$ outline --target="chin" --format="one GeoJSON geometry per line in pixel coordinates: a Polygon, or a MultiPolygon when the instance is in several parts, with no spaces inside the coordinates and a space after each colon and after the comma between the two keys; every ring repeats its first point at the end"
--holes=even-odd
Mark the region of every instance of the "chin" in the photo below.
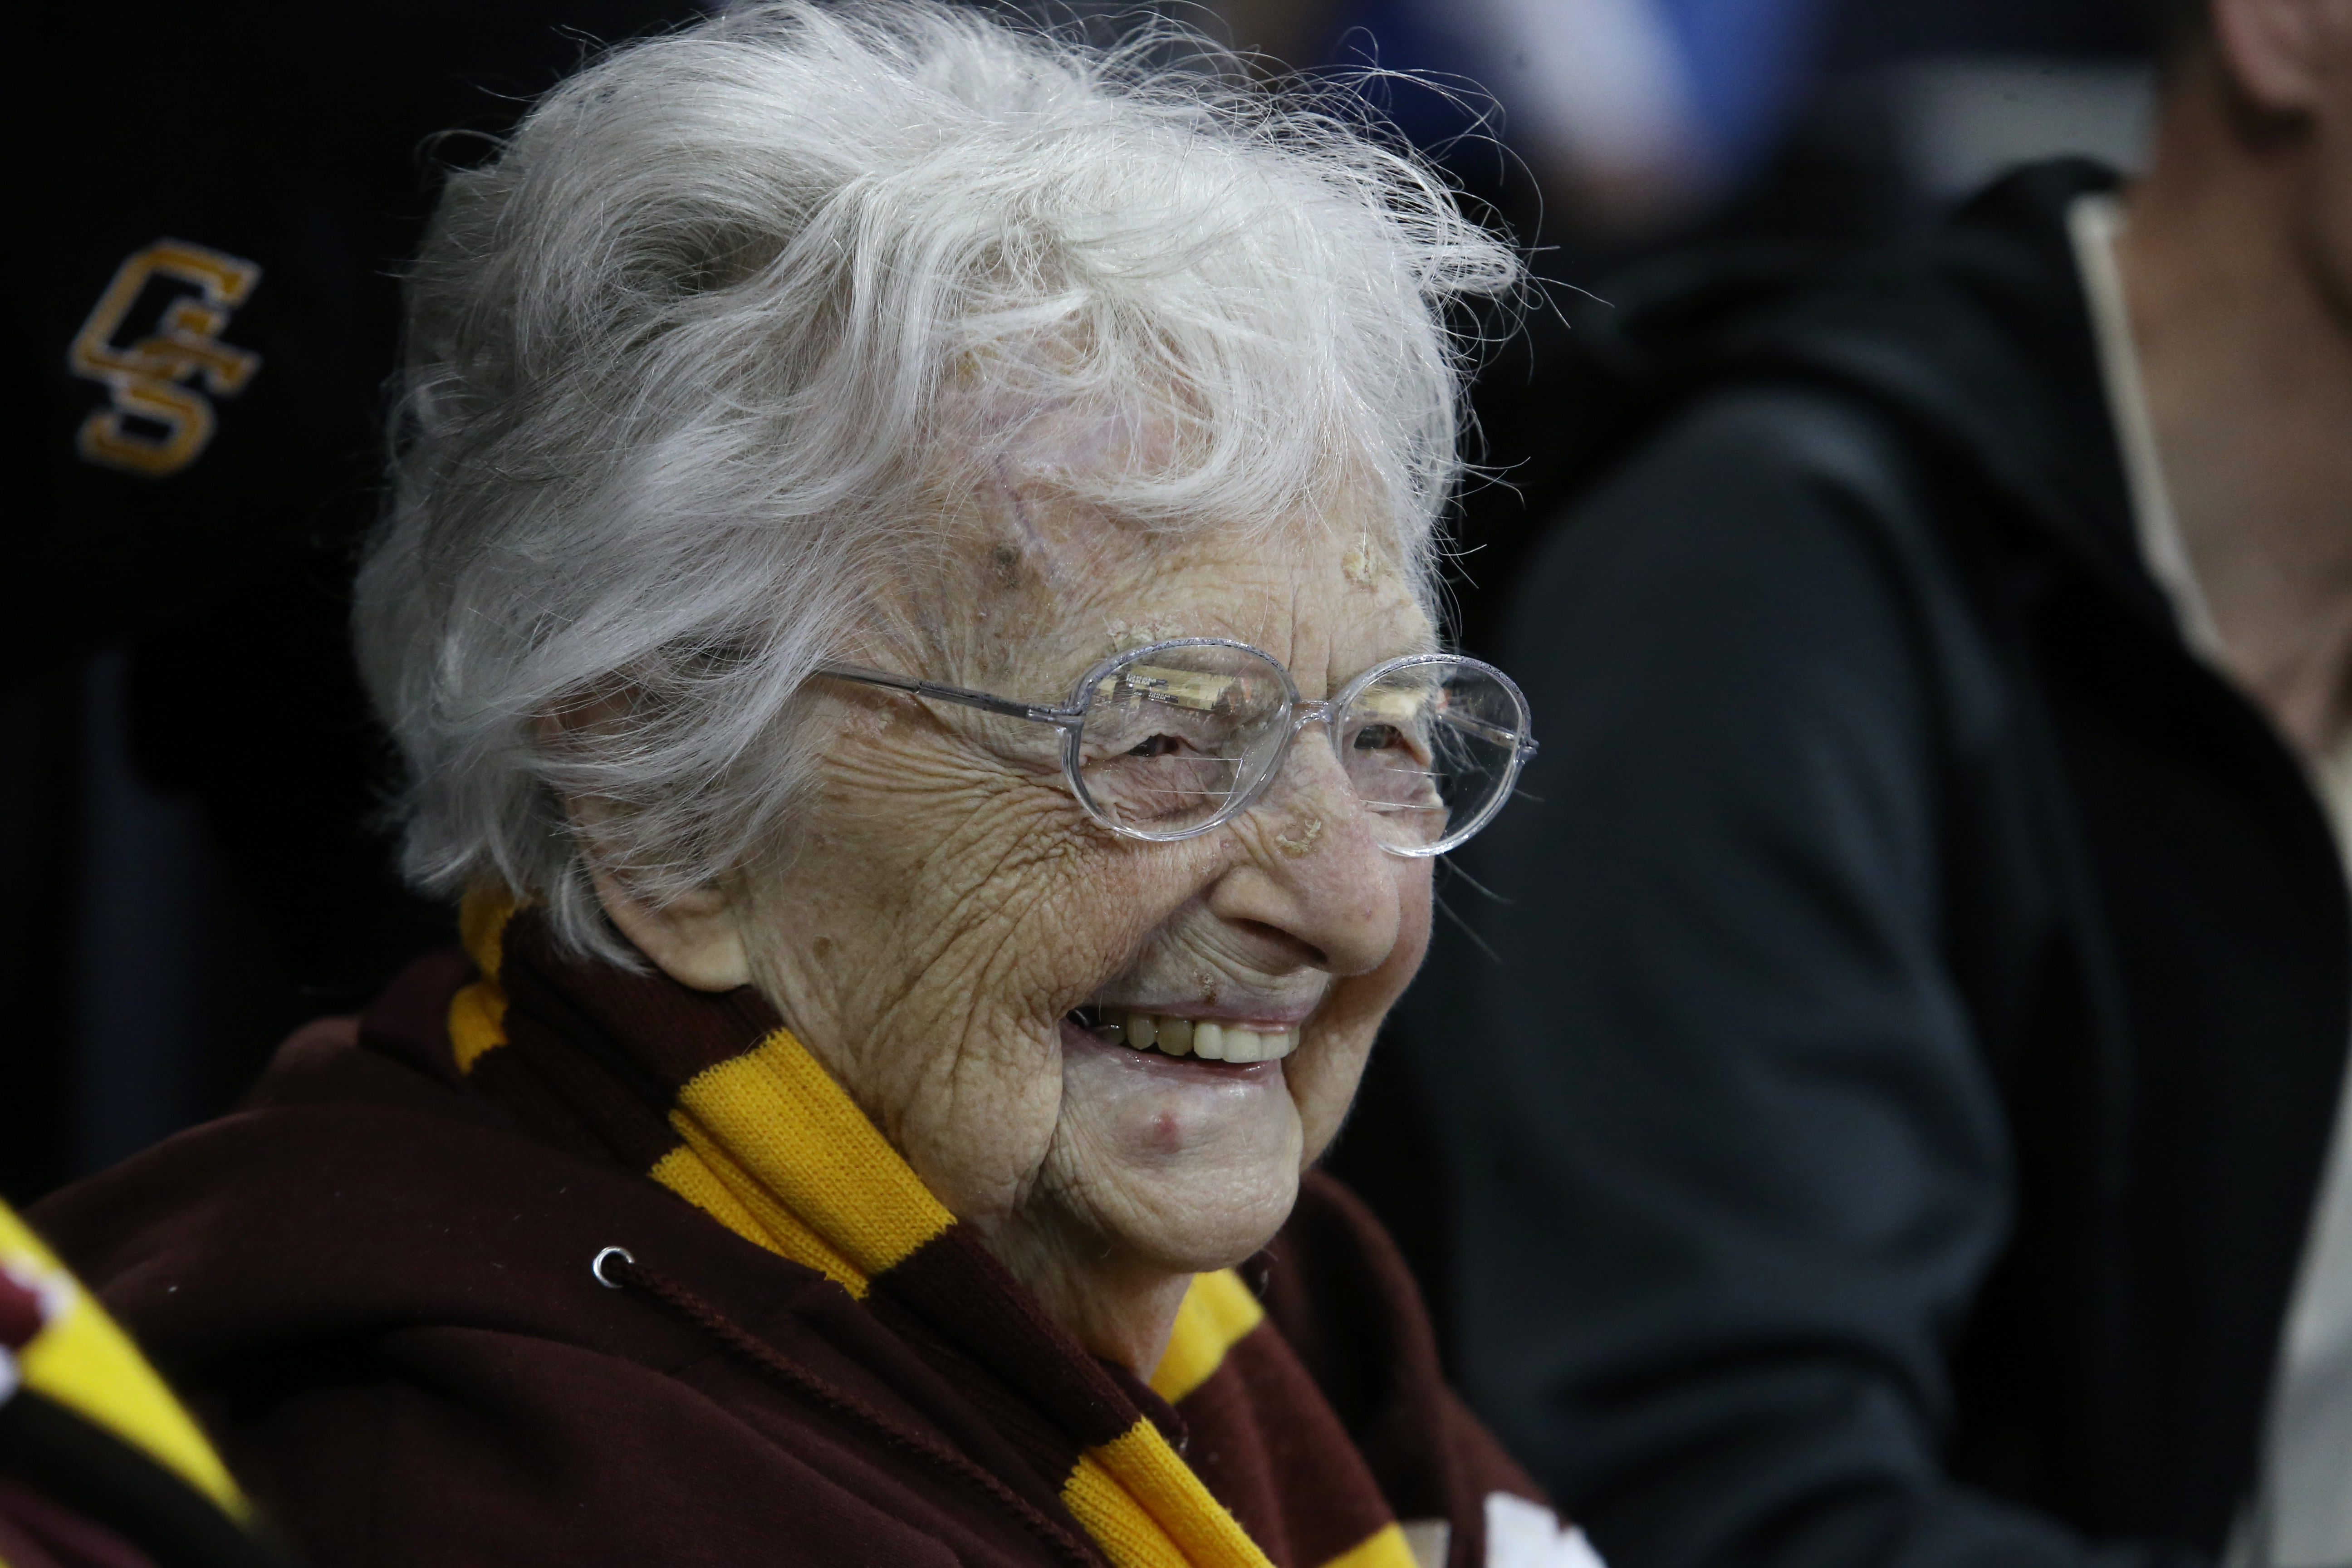
{"type": "Polygon", "coordinates": [[[1263,1248],[1288,1217],[1298,1193],[1298,1165],[1294,1162],[1248,1171],[1220,1167],[1168,1176],[1155,1173],[1156,1185],[1139,1194],[1127,1181],[1129,1217],[1118,1237],[1132,1256],[1171,1272],[1194,1273],[1234,1266],[1263,1248]]]}
{"type": "Polygon", "coordinates": [[[1064,1098],[1056,1141],[1062,1186],[1087,1214],[1089,1227],[1125,1245],[1123,1249],[1173,1271],[1195,1272],[1238,1263],[1265,1243],[1287,1216],[1296,1196],[1304,1143],[1300,1120],[1285,1077],[1288,1063],[1277,1058],[1242,1064],[1203,1064],[1140,1052],[1083,1035],[1064,1040],[1064,1098]]]}

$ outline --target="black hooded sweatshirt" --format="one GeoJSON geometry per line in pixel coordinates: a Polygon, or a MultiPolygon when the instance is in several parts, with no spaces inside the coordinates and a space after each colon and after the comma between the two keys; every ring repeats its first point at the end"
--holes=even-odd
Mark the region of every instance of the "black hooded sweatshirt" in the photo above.
{"type": "Polygon", "coordinates": [[[2064,211],[2113,174],[2071,161],[2011,175],[1927,239],[1731,312],[1684,310],[1703,337],[1641,345],[1679,378],[1653,436],[1559,519],[1528,559],[1499,653],[1530,693],[1544,752],[1466,867],[1500,901],[1452,893],[1491,955],[1444,930],[1402,1036],[1444,1151],[1454,1349],[1471,1398],[1617,1567],[2195,1564],[2220,1552],[2254,1476],[2263,1409],[2347,1053],[2347,899],[2328,826],[2298,763],[2256,709],[2185,648],[2168,601],[2143,568],[2064,211]]]}

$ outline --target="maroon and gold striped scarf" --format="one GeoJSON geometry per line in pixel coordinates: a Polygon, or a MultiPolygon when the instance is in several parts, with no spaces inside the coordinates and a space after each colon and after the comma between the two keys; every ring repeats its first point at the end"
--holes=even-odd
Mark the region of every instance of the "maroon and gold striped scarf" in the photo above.
{"type": "MultiPolygon", "coordinates": [[[[448,1021],[455,1061],[470,1084],[506,1103],[535,1128],[641,1170],[746,1239],[824,1275],[861,1301],[880,1298],[917,1318],[1027,1398],[1053,1436],[1023,1445],[1057,1485],[1062,1501],[1116,1568],[1272,1568],[1272,1558],[1179,1453],[1118,1373],[1083,1351],[937,1199],[865,1115],[750,987],[717,995],[559,956],[534,911],[469,900],[463,933],[482,976],[454,997],[448,1021]]],[[[1196,1277],[1149,1390],[1173,1406],[1200,1447],[1252,1408],[1254,1394],[1234,1388],[1236,1347],[1252,1340],[1255,1363],[1276,1356],[1298,1422],[1275,1524],[1292,1568],[1413,1568],[1414,1556],[1360,1456],[1276,1336],[1256,1298],[1231,1269],[1196,1277]]],[[[1264,1438],[1235,1431],[1244,1447],[1264,1438]]]]}

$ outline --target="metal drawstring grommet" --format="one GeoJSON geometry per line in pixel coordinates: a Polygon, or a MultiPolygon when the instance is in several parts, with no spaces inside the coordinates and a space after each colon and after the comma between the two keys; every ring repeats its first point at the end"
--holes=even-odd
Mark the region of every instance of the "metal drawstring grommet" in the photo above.
{"type": "Polygon", "coordinates": [[[631,1253],[619,1246],[608,1246],[596,1254],[591,1265],[591,1272],[597,1283],[608,1289],[620,1289],[624,1288],[623,1282],[608,1277],[606,1271],[608,1260],[616,1257],[625,1263],[634,1265],[635,1260],[631,1253]]]}

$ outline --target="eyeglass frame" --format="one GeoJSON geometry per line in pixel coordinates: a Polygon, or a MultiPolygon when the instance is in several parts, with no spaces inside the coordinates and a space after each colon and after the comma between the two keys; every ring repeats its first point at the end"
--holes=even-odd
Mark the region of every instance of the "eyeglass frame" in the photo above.
{"type": "MultiPolygon", "coordinates": [[[[1475,667],[1500,682],[1531,726],[1531,710],[1519,688],[1506,672],[1480,659],[1441,652],[1409,654],[1381,662],[1357,676],[1328,701],[1303,699],[1285,664],[1256,647],[1230,638],[1188,637],[1161,640],[1122,651],[1097,664],[1077,680],[1066,704],[1035,704],[858,665],[825,661],[814,667],[814,675],[888,689],[1014,719],[1054,726],[1064,731],[1061,766],[1074,795],[1089,818],[1119,837],[1153,843],[1177,842],[1211,833],[1254,805],[1278,776],[1298,734],[1311,723],[1323,723],[1337,756],[1340,742],[1336,719],[1370,685],[1397,670],[1432,663],[1475,667]],[[1114,671],[1155,653],[1202,647],[1230,648],[1258,656],[1279,675],[1284,692],[1282,741],[1250,787],[1229,794],[1225,805],[1199,825],[1171,833],[1151,833],[1116,823],[1097,804],[1085,783],[1080,749],[1084,726],[1098,688],[1114,671]]],[[[1487,736],[1498,744],[1507,738],[1512,749],[1499,787],[1474,820],[1427,847],[1409,849],[1381,840],[1381,850],[1404,858],[1425,858],[1450,852],[1481,831],[1511,796],[1519,769],[1539,751],[1531,733],[1487,736]]]]}

